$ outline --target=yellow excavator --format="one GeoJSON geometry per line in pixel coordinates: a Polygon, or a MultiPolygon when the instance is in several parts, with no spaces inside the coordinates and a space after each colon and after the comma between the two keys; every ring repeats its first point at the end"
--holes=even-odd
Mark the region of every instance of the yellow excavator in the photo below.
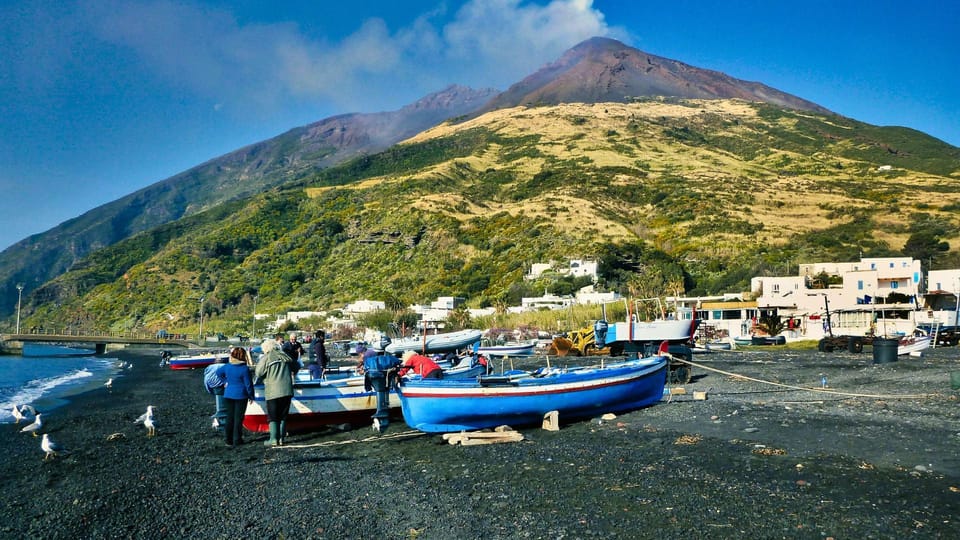
{"type": "Polygon", "coordinates": [[[598,350],[595,345],[595,331],[593,325],[567,332],[563,336],[555,336],[546,354],[561,356],[588,356],[611,355],[610,347],[605,347],[598,350]]]}

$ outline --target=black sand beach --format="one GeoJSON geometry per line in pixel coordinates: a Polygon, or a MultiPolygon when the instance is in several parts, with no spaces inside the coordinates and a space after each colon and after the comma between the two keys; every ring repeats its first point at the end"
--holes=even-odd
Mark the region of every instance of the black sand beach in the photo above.
{"type": "Polygon", "coordinates": [[[44,462],[39,439],[18,432],[21,426],[1,425],[3,498],[0,504],[0,537],[7,538],[653,538],[960,538],[960,401],[950,386],[950,371],[960,371],[960,348],[947,348],[886,364],[873,364],[870,354],[799,352],[773,350],[706,354],[693,359],[711,368],[790,385],[818,387],[823,374],[830,390],[866,395],[862,397],[792,390],[696,368],[686,395],[606,421],[582,421],[553,432],[524,427],[524,442],[465,447],[447,445],[440,436],[412,433],[399,421],[379,438],[368,428],[293,435],[283,449],[262,446],[263,434],[248,434],[248,444],[230,450],[210,427],[213,399],[201,387],[201,371],[177,372],[157,367],[158,351],[130,351],[117,354],[135,364],[112,384],[76,397],[70,406],[44,411],[45,431],[72,453],[44,462]],[[157,407],[158,434],[151,439],[133,420],[150,405],[157,407]],[[926,394],[919,399],[894,399],[887,394],[926,394]],[[692,391],[706,392],[707,400],[694,401],[692,391]]]}

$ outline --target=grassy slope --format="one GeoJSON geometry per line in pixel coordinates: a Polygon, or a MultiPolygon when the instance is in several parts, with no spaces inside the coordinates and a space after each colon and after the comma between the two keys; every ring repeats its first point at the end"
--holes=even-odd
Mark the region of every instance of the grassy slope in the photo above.
{"type": "Polygon", "coordinates": [[[436,127],[384,153],[360,159],[271,192],[151,234],[154,242],[118,244],[111,257],[101,253],[86,262],[84,279],[70,272],[51,285],[51,295],[64,309],[42,309],[37,320],[114,319],[114,327],[188,326],[196,313],[196,298],[205,293],[207,310],[225,316],[249,313],[253,294],[259,294],[263,311],[337,306],[361,297],[423,302],[440,295],[461,295],[489,303],[503,296],[531,262],[596,256],[604,243],[634,242],[662,251],[681,264],[696,286],[708,291],[765,270],[781,270],[803,258],[844,258],[861,251],[878,255],[901,249],[918,214],[958,229],[960,150],[908,129],[871,127],[842,117],[825,117],[737,101],[649,102],[631,104],[568,105],[496,111],[467,122],[436,127]],[[88,292],[83,298],[56,297],[57,290],[88,292]]]}

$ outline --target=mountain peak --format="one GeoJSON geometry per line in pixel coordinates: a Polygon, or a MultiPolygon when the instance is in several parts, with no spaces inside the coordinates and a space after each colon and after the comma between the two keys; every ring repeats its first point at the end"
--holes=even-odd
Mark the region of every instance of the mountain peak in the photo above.
{"type": "Polygon", "coordinates": [[[578,44],[567,51],[558,59],[517,83],[489,103],[485,110],[532,104],[628,102],[641,98],[658,96],[697,99],[739,99],[769,103],[783,107],[829,114],[830,111],[816,104],[759,83],[740,80],[720,72],[699,68],[677,61],[649,54],[610,38],[593,37],[578,44]]]}

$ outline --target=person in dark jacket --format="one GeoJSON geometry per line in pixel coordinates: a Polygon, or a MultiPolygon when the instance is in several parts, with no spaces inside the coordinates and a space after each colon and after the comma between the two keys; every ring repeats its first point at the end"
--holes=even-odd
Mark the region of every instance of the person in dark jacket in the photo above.
{"type": "Polygon", "coordinates": [[[305,360],[306,352],[302,345],[299,341],[296,333],[291,332],[289,335],[289,340],[283,343],[282,350],[285,354],[302,366],[302,364],[305,360]]]}
{"type": "Polygon", "coordinates": [[[316,378],[322,378],[322,374],[326,371],[329,359],[325,346],[325,334],[323,330],[318,330],[315,334],[314,340],[311,346],[313,351],[313,360],[319,367],[321,376],[316,378]]]}
{"type": "Polygon", "coordinates": [[[246,351],[241,347],[236,347],[231,351],[229,362],[220,366],[216,372],[227,382],[224,391],[227,415],[225,430],[226,443],[228,447],[243,444],[242,425],[248,402],[252,402],[254,398],[254,388],[248,365],[246,351]]]}

